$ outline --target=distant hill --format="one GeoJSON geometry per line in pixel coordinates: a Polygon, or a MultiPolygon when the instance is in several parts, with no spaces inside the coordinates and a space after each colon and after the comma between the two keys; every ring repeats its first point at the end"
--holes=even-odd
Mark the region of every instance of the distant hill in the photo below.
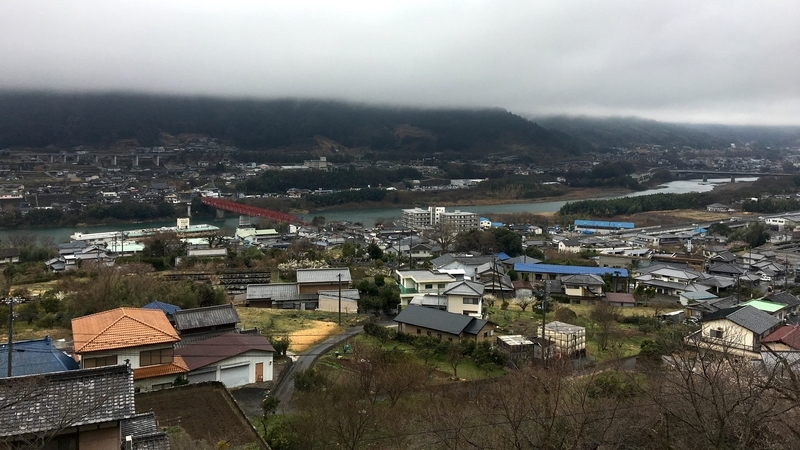
{"type": "Polygon", "coordinates": [[[741,146],[748,143],[757,143],[760,148],[770,147],[777,148],[800,145],[800,127],[737,126],[682,124],[666,123],[648,119],[615,117],[602,118],[582,116],[550,116],[535,118],[537,124],[554,131],[560,131],[571,136],[579,147],[586,149],[601,150],[617,147],[631,148],[641,145],[660,145],[667,148],[720,149],[729,147],[731,143],[741,146]]]}
{"type": "Polygon", "coordinates": [[[69,147],[80,145],[111,147],[120,139],[134,139],[142,146],[158,146],[165,132],[175,136],[184,133],[200,134],[220,139],[224,144],[257,151],[288,149],[306,152],[345,151],[374,152],[377,159],[421,158],[438,153],[445,158],[499,156],[513,155],[540,159],[580,153],[583,149],[565,133],[548,130],[531,121],[501,109],[480,109],[476,110],[395,108],[360,105],[329,101],[283,100],[262,101],[113,94],[76,94],[0,93],[0,148],[17,147],[69,147]]]}

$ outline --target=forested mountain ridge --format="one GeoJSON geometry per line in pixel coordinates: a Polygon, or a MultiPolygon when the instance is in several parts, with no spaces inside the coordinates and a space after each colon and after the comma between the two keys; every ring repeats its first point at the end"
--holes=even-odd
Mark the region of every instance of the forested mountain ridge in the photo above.
{"type": "Polygon", "coordinates": [[[553,131],[559,131],[569,135],[575,140],[577,146],[586,150],[600,150],[614,148],[634,148],[645,145],[659,145],[666,148],[717,149],[729,148],[731,143],[741,148],[746,145],[762,149],[800,146],[800,127],[782,126],[747,126],[668,123],[633,117],[611,117],[563,116],[538,117],[534,119],[538,124],[553,131]]]}
{"type": "Polygon", "coordinates": [[[218,138],[222,143],[246,150],[293,149],[308,150],[322,141],[332,141],[345,148],[357,148],[377,153],[380,159],[395,159],[396,153],[408,158],[422,158],[438,152],[446,156],[526,155],[554,157],[582,152],[567,134],[545,129],[531,121],[501,109],[424,109],[369,106],[330,101],[294,100],[240,100],[119,94],[78,94],[0,93],[0,148],[91,145],[101,147],[113,146],[119,139],[135,139],[140,146],[159,146],[161,133],[173,134],[192,133],[218,138]]]}

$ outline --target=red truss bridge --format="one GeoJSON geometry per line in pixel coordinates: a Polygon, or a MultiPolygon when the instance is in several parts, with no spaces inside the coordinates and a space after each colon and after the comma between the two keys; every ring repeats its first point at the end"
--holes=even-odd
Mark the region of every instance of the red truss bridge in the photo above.
{"type": "Polygon", "coordinates": [[[202,197],[202,203],[208,206],[221,210],[226,211],[245,216],[256,217],[263,217],[277,222],[281,222],[299,224],[306,224],[300,217],[289,214],[256,207],[218,198],[202,197]]]}

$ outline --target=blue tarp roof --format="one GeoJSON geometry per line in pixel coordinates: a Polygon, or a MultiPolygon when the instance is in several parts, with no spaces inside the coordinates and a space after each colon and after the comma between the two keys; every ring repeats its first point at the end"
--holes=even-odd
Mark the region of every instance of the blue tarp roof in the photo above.
{"type": "Polygon", "coordinates": [[[503,252],[498,252],[500,253],[496,253],[495,256],[498,260],[503,261],[510,259],[510,256],[509,256],[503,252]]]}
{"type": "Polygon", "coordinates": [[[622,277],[628,277],[628,270],[623,268],[578,266],[573,266],[549,264],[539,264],[515,263],[514,268],[515,272],[542,273],[565,275],[592,274],[594,275],[617,274],[622,277]]]}
{"type": "MultiPolygon", "coordinates": [[[[49,336],[42,339],[14,342],[12,360],[12,376],[33,375],[79,369],[79,365],[75,360],[53,347],[49,336]]],[[[0,378],[7,377],[8,349],[7,344],[1,344],[0,349],[0,378]]]]}
{"type": "Polygon", "coordinates": [[[630,222],[616,222],[606,221],[584,220],[574,220],[574,226],[593,227],[615,229],[631,229],[635,228],[634,223],[630,222]]]}

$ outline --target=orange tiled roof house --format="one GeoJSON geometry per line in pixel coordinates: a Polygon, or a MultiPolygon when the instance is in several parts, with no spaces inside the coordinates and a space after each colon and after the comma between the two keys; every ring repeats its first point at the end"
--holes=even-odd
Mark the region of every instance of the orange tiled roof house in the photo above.
{"type": "Polygon", "coordinates": [[[177,377],[184,377],[188,372],[188,367],[181,357],[174,355],[174,344],[180,341],[180,337],[162,311],[133,308],[118,308],[112,310],[72,319],[72,326],[75,356],[82,368],[88,368],[129,363],[134,372],[134,386],[136,391],[148,391],[170,387],[177,377]]]}

